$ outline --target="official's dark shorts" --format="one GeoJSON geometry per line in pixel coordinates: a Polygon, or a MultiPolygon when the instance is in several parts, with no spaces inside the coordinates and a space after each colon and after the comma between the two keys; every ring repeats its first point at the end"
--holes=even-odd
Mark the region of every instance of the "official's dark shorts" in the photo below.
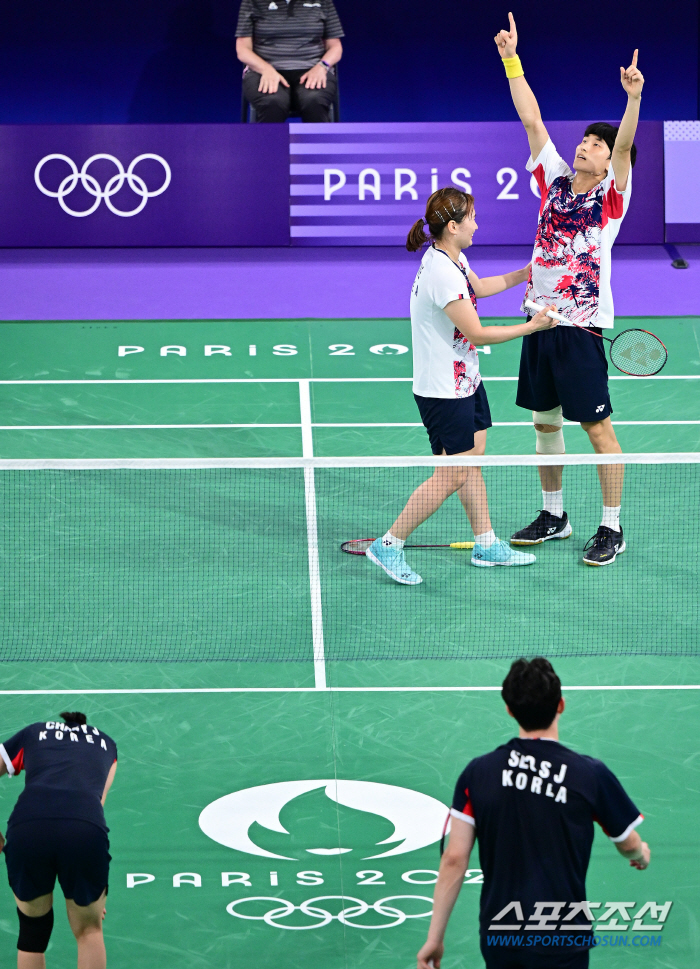
{"type": "Polygon", "coordinates": [[[41,819],[13,824],[7,831],[7,840],[3,853],[6,859],[10,887],[20,901],[29,901],[52,892],[57,877],[65,897],[73,900],[78,906],[86,906],[97,900],[107,888],[110,860],[108,834],[98,826],[82,820],[41,819]]]}
{"type": "Polygon", "coordinates": [[[602,420],[613,414],[608,387],[608,367],[604,340],[592,334],[603,332],[597,328],[591,334],[570,326],[558,326],[551,330],[540,331],[523,337],[516,404],[531,411],[547,411],[562,405],[564,419],[576,422],[593,422],[602,420]]]}
{"type": "Polygon", "coordinates": [[[577,949],[573,951],[561,947],[543,951],[539,949],[530,951],[520,946],[488,946],[483,936],[481,942],[481,950],[487,969],[589,969],[589,950],[577,949]]]}
{"type": "Polygon", "coordinates": [[[476,431],[484,430],[492,426],[490,410],[485,389],[482,381],[474,394],[463,398],[436,398],[414,395],[423,423],[426,428],[433,454],[458,454],[471,450],[474,446],[474,435],[476,431]]]}

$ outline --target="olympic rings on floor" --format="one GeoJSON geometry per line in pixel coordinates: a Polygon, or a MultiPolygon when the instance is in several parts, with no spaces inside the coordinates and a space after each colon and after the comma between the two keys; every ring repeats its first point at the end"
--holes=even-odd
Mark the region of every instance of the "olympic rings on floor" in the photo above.
{"type": "Polygon", "coordinates": [[[57,198],[63,211],[74,217],[85,217],[95,212],[102,200],[113,214],[123,217],[131,217],[141,212],[149,199],[162,194],[169,186],[171,179],[171,170],[166,160],[157,154],[145,153],[134,158],[126,171],[121,163],[115,156],[100,152],[88,158],[79,171],[73,160],[66,155],[54,153],[46,156],[39,161],[35,169],[34,178],[36,185],[43,194],[53,198],[57,198]],[[72,173],[63,178],[56,192],[46,189],[41,180],[41,172],[44,165],[51,160],[61,160],[69,165],[72,173]],[[147,158],[156,161],[162,165],[165,175],[163,183],[158,189],[150,191],[143,179],[134,173],[135,166],[147,158]],[[88,208],[82,211],[77,211],[70,208],[65,201],[65,197],[75,189],[79,182],[96,201],[88,208]],[[88,173],[88,169],[92,163],[101,159],[112,162],[117,167],[117,173],[110,178],[103,190],[95,177],[88,173]],[[111,202],[111,197],[120,191],[125,182],[141,200],[134,209],[127,211],[120,210],[111,202]]]}
{"type": "Polygon", "coordinates": [[[240,898],[228,904],[226,910],[230,915],[247,920],[263,921],[268,925],[281,929],[297,931],[322,928],[335,920],[348,927],[365,930],[390,928],[398,926],[408,919],[423,918],[432,915],[432,899],[426,896],[412,895],[397,895],[385,897],[371,904],[353,897],[336,895],[314,897],[296,905],[282,898],[259,896],[240,898]],[[408,914],[396,906],[387,904],[405,899],[421,900],[429,903],[430,907],[428,911],[415,914],[408,914]],[[271,902],[274,906],[262,915],[245,915],[237,907],[250,902],[271,902]],[[296,911],[319,921],[309,925],[286,925],[276,920],[287,918],[296,911]],[[364,924],[356,924],[353,920],[361,917],[371,910],[392,921],[382,925],[364,924]],[[326,901],[340,901],[344,906],[336,916],[317,904],[326,901]]]}

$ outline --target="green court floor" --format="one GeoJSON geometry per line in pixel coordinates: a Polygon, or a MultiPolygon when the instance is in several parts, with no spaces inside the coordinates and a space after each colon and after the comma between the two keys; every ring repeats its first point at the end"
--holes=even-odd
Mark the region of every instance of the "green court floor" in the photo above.
{"type": "MultiPolygon", "coordinates": [[[[120,743],[120,768],[107,804],[113,860],[105,930],[111,966],[156,969],[255,966],[409,968],[426,932],[438,855],[439,829],[423,837],[403,799],[423,795],[447,804],[457,775],[469,759],[507,740],[513,733],[497,691],[435,692],[426,689],[412,692],[339,692],[205,694],[2,696],[5,734],[32,720],[53,717],[64,706],[79,706],[120,743]],[[202,811],[219,798],[259,785],[338,778],[365,782],[363,808],[340,804],[325,795],[323,785],[288,800],[278,815],[288,834],[276,832],[258,822],[266,808],[265,800],[231,815],[236,826],[251,838],[247,850],[228,847],[205,835],[198,824],[202,811]],[[376,802],[372,785],[390,785],[391,802],[376,802]],[[229,904],[246,898],[233,911],[259,919],[247,921],[226,911],[229,904]],[[381,845],[403,823],[397,842],[381,845]],[[393,847],[403,850],[391,857],[375,858],[393,847]],[[307,915],[297,907],[318,898],[307,915]],[[289,914],[263,921],[275,909],[289,914]],[[345,906],[348,925],[336,919],[345,906]]],[[[700,882],[692,860],[698,849],[697,690],[600,691],[596,687],[567,693],[568,708],[562,720],[562,743],[601,758],[617,773],[644,814],[643,835],[653,848],[653,864],[644,874],[630,869],[598,831],[588,881],[589,901],[672,902],[659,949],[600,949],[591,964],[622,969],[632,957],[645,967],[684,969],[697,965],[700,946],[695,928],[700,882]]],[[[480,876],[475,856],[449,929],[444,967],[480,966],[476,928],[480,876]]],[[[3,965],[12,965],[15,915],[7,891],[0,895],[0,956],[3,965]]],[[[70,965],[74,946],[64,916],[59,912],[48,965],[70,965]]],[[[4,778],[0,786],[0,810],[5,818],[22,782],[4,778]]]]}
{"type": "MultiPolygon", "coordinates": [[[[0,643],[5,660],[136,661],[146,655],[151,661],[307,661],[313,622],[309,586],[305,479],[303,469],[175,470],[126,468],[116,471],[2,470],[6,503],[3,586],[5,602],[0,643]]],[[[283,322],[15,323],[2,329],[0,455],[3,459],[251,457],[426,454],[428,443],[411,395],[410,327],[407,320],[348,321],[283,322]]],[[[627,540],[631,549],[611,570],[586,569],[580,562],[583,545],[599,524],[600,496],[593,466],[567,470],[567,507],[576,532],[570,542],[542,545],[535,570],[471,570],[464,554],[416,550],[411,559],[427,581],[408,591],[338,549],[344,540],[384,533],[406,498],[427,475],[426,469],[317,469],[315,481],[325,653],[328,661],[487,658],[544,650],[553,656],[631,654],[696,655],[697,517],[676,511],[698,507],[700,482],[694,465],[630,466],[626,470],[627,540]],[[647,504],[652,493],[664,542],[649,542],[647,504]]],[[[669,346],[670,362],[660,376],[642,380],[611,374],[616,420],[623,449],[632,452],[700,450],[700,320],[629,320],[655,328],[669,346]]],[[[531,453],[534,437],[528,413],[514,405],[519,347],[515,343],[489,347],[481,355],[495,425],[488,436],[490,452],[531,453]]],[[[541,500],[534,468],[486,469],[494,525],[501,536],[510,534],[533,516],[541,500]]],[[[448,543],[472,538],[456,497],[416,533],[417,542],[448,543]]],[[[570,451],[590,451],[587,438],[576,425],[565,428],[570,451]]]]}
{"type": "MultiPolygon", "coordinates": [[[[310,379],[314,454],[319,455],[415,455],[427,453],[427,442],[411,393],[410,323],[405,320],[316,321],[219,321],[116,323],[11,323],[2,325],[0,371],[0,458],[35,458],[290,456],[301,455],[298,379],[310,379]]],[[[669,362],[659,378],[626,378],[614,371],[611,386],[619,438],[625,451],[699,451],[700,443],[700,317],[670,319],[626,319],[618,325],[650,327],[669,347],[669,362]]],[[[528,412],[514,406],[519,340],[479,354],[495,425],[489,436],[488,452],[504,454],[531,453],[535,441],[528,412]]],[[[568,451],[574,453],[588,451],[588,441],[577,426],[566,432],[568,451]]]]}
{"type": "MultiPolygon", "coordinates": [[[[231,516],[229,484],[166,493],[154,477],[145,492],[115,482],[84,489],[79,498],[3,472],[1,741],[32,720],[54,720],[62,709],[81,709],[118,742],[121,766],[107,804],[113,856],[106,934],[111,969],[226,969],[239,966],[410,969],[427,929],[441,821],[456,778],[468,760],[505,741],[513,734],[497,690],[514,652],[541,652],[543,633],[566,690],[561,742],[604,760],[619,776],[645,816],[642,835],[652,845],[653,865],[643,873],[630,869],[598,832],[588,881],[588,900],[674,903],[657,946],[600,948],[591,965],[695,969],[699,960],[697,846],[700,653],[697,632],[697,476],[693,465],[628,468],[626,497],[637,510],[653,503],[667,549],[676,548],[673,569],[648,540],[649,515],[629,523],[630,550],[612,570],[585,570],[580,564],[582,539],[595,529],[598,504],[593,467],[570,469],[575,535],[557,548],[544,547],[530,586],[524,576],[478,574],[460,558],[464,553],[422,552],[427,582],[416,591],[379,579],[370,588],[364,570],[367,563],[341,553],[338,541],[371,533],[389,517],[400,496],[386,472],[316,472],[321,589],[325,638],[325,688],[313,652],[302,471],[288,472],[284,488],[247,490],[231,516]],[[217,799],[260,786],[290,784],[231,802],[225,834],[238,848],[212,839],[200,827],[200,815],[217,799]],[[325,795],[326,786],[344,782],[354,797],[325,795]],[[289,542],[281,549],[275,526],[282,519],[289,542]],[[287,662],[273,662],[274,649],[284,643],[287,662]],[[183,507],[194,511],[179,533],[183,507]],[[598,637],[595,654],[580,647],[598,637]],[[265,558],[276,547],[276,571],[265,558]]],[[[423,455],[429,451],[411,394],[410,326],[406,320],[5,323],[0,330],[0,459],[423,455]],[[303,427],[307,387],[311,428],[303,427]]],[[[658,379],[610,381],[619,441],[630,452],[700,452],[700,318],[618,321],[648,327],[665,340],[670,362],[658,379]]],[[[518,455],[534,450],[534,435],[526,412],[514,406],[519,347],[514,343],[480,354],[495,427],[489,432],[488,452],[518,455]]],[[[475,856],[449,931],[444,969],[480,966],[476,922],[480,874],[475,856]]],[[[494,477],[488,484],[500,530],[538,506],[534,468],[494,477]]],[[[8,891],[0,893],[0,965],[12,965],[17,920],[8,891]]],[[[55,927],[48,966],[71,965],[73,942],[62,914],[55,927]]],[[[426,534],[462,540],[459,507],[442,510],[426,534]]],[[[22,779],[0,780],[0,830],[21,787],[22,779]]],[[[588,453],[588,440],[578,427],[565,428],[568,451],[588,453]]],[[[421,479],[422,469],[409,469],[401,484],[421,479]]]]}

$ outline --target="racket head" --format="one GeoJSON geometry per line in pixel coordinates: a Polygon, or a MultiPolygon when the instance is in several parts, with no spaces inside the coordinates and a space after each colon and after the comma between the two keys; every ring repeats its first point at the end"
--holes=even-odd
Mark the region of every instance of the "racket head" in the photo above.
{"type": "Polygon", "coordinates": [[[341,550],[349,554],[358,555],[365,555],[366,549],[376,540],[373,538],[363,538],[345,541],[341,545],[341,550]]]}
{"type": "Polygon", "coordinates": [[[661,371],[667,362],[668,352],[662,341],[651,332],[641,329],[629,329],[623,331],[614,338],[610,350],[610,359],[614,366],[623,373],[633,376],[647,377],[655,375],[661,371]]]}

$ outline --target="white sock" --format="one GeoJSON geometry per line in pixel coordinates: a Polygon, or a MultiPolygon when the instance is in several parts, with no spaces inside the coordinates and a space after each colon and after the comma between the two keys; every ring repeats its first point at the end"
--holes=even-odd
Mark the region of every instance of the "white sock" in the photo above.
{"type": "Polygon", "coordinates": [[[392,535],[389,530],[382,538],[382,545],[386,547],[394,547],[398,549],[403,549],[405,542],[405,540],[400,539],[392,535]]]}
{"type": "Polygon", "coordinates": [[[603,515],[601,525],[610,528],[615,531],[620,531],[620,516],[621,506],[613,507],[603,505],[603,515]]]}
{"type": "Polygon", "coordinates": [[[542,490],[543,505],[543,509],[551,514],[560,518],[564,515],[563,498],[563,491],[546,491],[542,490]]]}
{"type": "Polygon", "coordinates": [[[487,548],[494,544],[497,541],[495,533],[493,529],[480,535],[475,535],[475,542],[483,547],[487,548]]]}

